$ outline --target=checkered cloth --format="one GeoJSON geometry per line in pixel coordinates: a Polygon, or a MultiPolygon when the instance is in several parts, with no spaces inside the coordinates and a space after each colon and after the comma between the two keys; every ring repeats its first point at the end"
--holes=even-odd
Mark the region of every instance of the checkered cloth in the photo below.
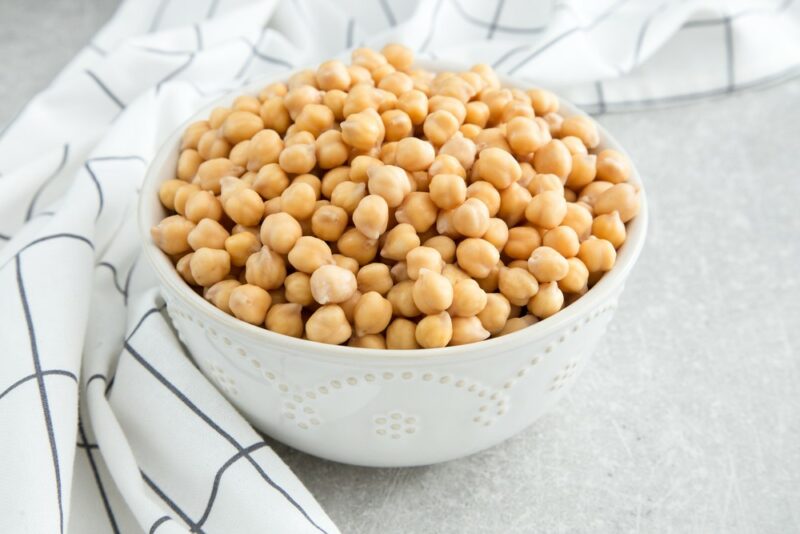
{"type": "Polygon", "coordinates": [[[168,322],[154,279],[140,260],[134,213],[138,189],[148,163],[165,137],[202,104],[252,78],[310,64],[356,45],[380,46],[387,41],[401,41],[424,55],[461,62],[486,62],[507,73],[559,89],[579,105],[598,113],[719,95],[796,75],[800,54],[797,3],[706,0],[663,2],[642,1],[450,0],[338,0],[129,0],[44,92],[32,99],[0,134],[0,429],[0,532],[70,533],[135,532],[338,532],[311,495],[257,434],[190,363],[168,322]]]}

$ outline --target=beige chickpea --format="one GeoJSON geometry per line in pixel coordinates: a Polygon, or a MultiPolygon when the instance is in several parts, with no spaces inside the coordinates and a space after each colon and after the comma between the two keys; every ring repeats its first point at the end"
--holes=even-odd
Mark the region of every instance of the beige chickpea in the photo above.
{"type": "Polygon", "coordinates": [[[579,294],[586,289],[589,275],[589,272],[586,266],[580,259],[574,257],[567,260],[569,268],[567,275],[558,282],[559,289],[565,293],[579,294]]]}
{"type": "Polygon", "coordinates": [[[231,257],[231,265],[238,267],[243,267],[250,255],[258,251],[262,245],[258,237],[248,232],[241,232],[225,238],[224,247],[231,257]]]}
{"type": "Polygon", "coordinates": [[[264,323],[267,312],[271,304],[271,298],[269,293],[264,289],[258,286],[250,284],[243,284],[232,289],[229,298],[229,307],[233,315],[239,319],[255,325],[260,325],[264,323]]]}
{"type": "Polygon", "coordinates": [[[598,180],[590,183],[580,190],[579,195],[579,201],[585,204],[588,209],[593,210],[595,202],[600,195],[614,186],[612,183],[598,180]]]}
{"type": "Polygon", "coordinates": [[[353,258],[348,257],[338,253],[333,255],[334,264],[349,271],[355,275],[356,275],[360,267],[359,263],[353,258]]]}
{"type": "Polygon", "coordinates": [[[485,181],[475,181],[467,187],[467,198],[476,198],[482,201],[488,208],[490,217],[494,217],[498,214],[501,202],[500,192],[491,184],[485,181]]]}
{"type": "Polygon", "coordinates": [[[368,189],[370,194],[374,194],[383,197],[389,207],[394,208],[400,205],[405,197],[410,191],[410,186],[408,178],[404,170],[400,167],[388,165],[370,167],[367,172],[368,176],[368,189]]]}
{"type": "Polygon", "coordinates": [[[357,65],[365,68],[370,72],[383,65],[388,63],[387,58],[378,52],[368,48],[361,47],[354,49],[351,53],[351,61],[353,65],[357,65]]]}
{"type": "Polygon", "coordinates": [[[564,296],[562,292],[559,288],[557,282],[540,283],[539,291],[529,302],[527,307],[529,312],[539,318],[544,319],[553,315],[559,311],[563,306],[564,302],[564,296]]]}
{"type": "Polygon", "coordinates": [[[313,214],[315,207],[316,195],[313,187],[306,183],[293,183],[281,193],[281,209],[293,217],[297,220],[306,220],[313,214]]]}
{"type": "Polygon", "coordinates": [[[552,92],[542,89],[530,89],[527,93],[531,100],[531,103],[537,116],[543,116],[549,113],[553,113],[559,111],[559,101],[557,96],[552,92]]]}
{"type": "Polygon", "coordinates": [[[309,104],[304,107],[298,115],[293,126],[299,131],[306,131],[311,133],[315,138],[327,130],[333,127],[335,118],[333,111],[325,105],[321,103],[319,104],[309,104]]]}
{"type": "Polygon", "coordinates": [[[466,171],[455,157],[447,154],[438,154],[428,169],[428,174],[431,178],[439,174],[453,174],[464,179],[466,178],[466,171]]]}
{"type": "Polygon", "coordinates": [[[355,259],[361,265],[365,265],[373,260],[377,254],[378,246],[378,240],[369,238],[355,228],[351,228],[343,233],[336,243],[340,253],[355,259]]]}
{"type": "Polygon", "coordinates": [[[544,121],[544,123],[539,123],[547,126],[550,133],[552,137],[557,137],[561,135],[561,127],[564,120],[563,116],[557,113],[548,113],[541,117],[537,117],[537,121],[540,119],[544,121]]]}
{"type": "Polygon", "coordinates": [[[523,306],[538,292],[538,281],[527,269],[502,267],[499,271],[498,280],[498,289],[507,299],[512,305],[523,306]]]}
{"type": "Polygon", "coordinates": [[[189,148],[181,151],[178,161],[176,174],[179,180],[186,182],[191,181],[196,174],[199,167],[204,160],[196,150],[189,148]]]}
{"type": "Polygon", "coordinates": [[[442,110],[448,112],[455,117],[459,126],[464,123],[467,113],[465,104],[458,98],[451,96],[447,96],[439,94],[430,98],[429,101],[429,113],[433,113],[442,110]]]}
{"type": "Polygon", "coordinates": [[[385,295],[390,290],[394,283],[388,265],[381,263],[370,263],[360,268],[356,276],[358,290],[365,294],[369,292],[375,292],[381,295],[385,295]]]}
{"type": "Polygon", "coordinates": [[[585,264],[590,273],[603,272],[607,272],[614,266],[616,259],[616,251],[612,243],[604,239],[600,239],[592,237],[581,243],[577,257],[585,264]]]}
{"type": "Polygon", "coordinates": [[[369,178],[369,172],[372,168],[382,166],[385,164],[379,159],[365,155],[359,155],[353,159],[350,165],[350,172],[349,177],[350,181],[358,183],[367,183],[369,178]]]}
{"type": "Polygon", "coordinates": [[[443,266],[442,273],[453,285],[460,280],[471,279],[469,275],[461,269],[455,264],[448,263],[443,266]]]}
{"type": "Polygon", "coordinates": [[[226,279],[216,283],[205,289],[203,294],[204,298],[226,313],[232,314],[229,304],[231,294],[234,289],[241,285],[239,281],[234,279],[226,279]]]}
{"type": "Polygon", "coordinates": [[[499,293],[490,293],[486,295],[486,304],[482,311],[477,314],[477,316],[484,328],[493,335],[498,334],[503,328],[508,320],[511,310],[511,306],[506,297],[499,293]]]}
{"type": "Polygon", "coordinates": [[[436,221],[438,213],[437,207],[433,202],[429,193],[416,191],[409,193],[395,212],[395,218],[398,223],[410,223],[419,234],[425,232],[433,226],[436,221]]]}
{"type": "Polygon", "coordinates": [[[241,188],[233,193],[225,202],[224,206],[224,210],[228,217],[236,223],[245,226],[255,226],[260,222],[264,212],[263,201],[261,197],[255,190],[248,188],[241,188]]]}
{"type": "MultiPolygon", "coordinates": [[[[352,214],[353,224],[362,234],[371,239],[376,239],[386,231],[389,217],[389,208],[384,198],[378,195],[370,194],[361,199],[352,214]]],[[[355,184],[363,188],[364,184],[355,184]]]]}
{"type": "Polygon", "coordinates": [[[380,253],[381,257],[391,260],[401,261],[406,259],[408,252],[420,246],[420,239],[416,231],[413,226],[407,223],[400,223],[393,228],[387,233],[380,253]]]}
{"type": "Polygon", "coordinates": [[[415,126],[420,125],[424,122],[428,114],[429,105],[427,96],[421,91],[415,89],[398,96],[398,108],[407,114],[415,126]]]}
{"type": "Polygon", "coordinates": [[[204,287],[210,286],[220,281],[226,277],[230,271],[230,257],[226,250],[206,248],[200,248],[193,253],[190,263],[192,278],[200,285],[204,287]]]}
{"type": "Polygon", "coordinates": [[[534,112],[529,102],[515,99],[506,104],[500,120],[508,126],[508,124],[515,119],[524,118],[533,121],[534,117],[534,112]]]}
{"type": "Polygon", "coordinates": [[[392,141],[390,142],[385,142],[381,147],[380,151],[379,158],[384,164],[389,165],[396,165],[396,153],[398,142],[396,141],[392,141]]]}
{"type": "Polygon", "coordinates": [[[352,297],[346,301],[339,304],[343,311],[348,322],[352,324],[354,321],[354,314],[355,306],[362,296],[360,291],[356,290],[352,297]]]}
{"type": "Polygon", "coordinates": [[[381,117],[385,130],[385,140],[391,142],[400,140],[413,135],[413,125],[409,117],[403,110],[393,109],[382,113],[381,117]]]}
{"type": "Polygon", "coordinates": [[[436,273],[441,273],[444,263],[438,250],[431,247],[422,246],[418,246],[409,251],[405,258],[408,277],[412,280],[417,280],[421,269],[427,269],[436,273]]]}
{"type": "Polygon", "coordinates": [[[469,70],[472,72],[477,72],[484,81],[487,88],[496,88],[500,86],[500,83],[496,73],[490,65],[486,64],[476,64],[469,70]]]}
{"type": "Polygon", "coordinates": [[[517,183],[512,183],[510,186],[500,192],[500,207],[497,215],[509,226],[513,227],[525,218],[525,212],[532,199],[532,195],[528,190],[517,183]]]}
{"type": "Polygon", "coordinates": [[[231,148],[231,144],[226,140],[218,135],[217,130],[209,130],[202,135],[199,140],[197,146],[197,151],[201,158],[205,160],[209,160],[217,158],[224,158],[229,155],[231,148]]]}
{"type": "Polygon", "coordinates": [[[426,117],[423,126],[423,132],[428,141],[437,146],[441,146],[458,131],[460,124],[458,120],[450,111],[440,110],[431,113],[426,117]]]}
{"type": "Polygon", "coordinates": [[[619,248],[624,242],[626,238],[626,227],[616,210],[610,213],[598,215],[594,220],[592,224],[592,234],[600,239],[604,239],[612,243],[615,248],[619,248]]]}
{"type": "Polygon", "coordinates": [[[568,149],[573,156],[578,155],[588,155],[588,150],[581,139],[577,137],[573,136],[566,136],[561,138],[561,140],[568,149]]]}
{"type": "Polygon", "coordinates": [[[586,147],[591,149],[597,147],[600,140],[598,131],[595,123],[590,117],[583,115],[574,115],[563,120],[560,131],[560,136],[571,136],[578,137],[586,147]]]}
{"type": "Polygon", "coordinates": [[[454,317],[470,317],[478,314],[487,306],[487,294],[474,279],[469,278],[457,279],[453,286],[453,296],[451,305],[447,311],[454,317]]]}
{"type": "Polygon", "coordinates": [[[302,337],[304,329],[304,324],[302,316],[302,305],[295,303],[275,303],[269,309],[266,315],[265,325],[268,330],[285,335],[298,338],[302,337]]]}
{"type": "Polygon", "coordinates": [[[201,248],[223,249],[225,242],[229,235],[226,229],[218,222],[212,219],[201,219],[193,229],[189,233],[187,237],[187,241],[193,250],[201,248]]]}
{"type": "Polygon", "coordinates": [[[263,121],[258,114],[245,111],[236,110],[228,114],[221,126],[221,131],[226,140],[233,144],[249,139],[264,127],[263,121]]]}
{"type": "Polygon", "coordinates": [[[282,256],[266,247],[262,247],[260,250],[250,255],[246,261],[245,266],[245,279],[247,283],[259,286],[267,290],[272,290],[281,287],[286,277],[286,268],[284,260],[282,256]]]}
{"type": "Polygon", "coordinates": [[[598,179],[616,184],[626,182],[630,176],[631,170],[631,165],[629,159],[625,155],[618,151],[611,149],[606,149],[597,154],[597,175],[598,179]]]}
{"type": "Polygon", "coordinates": [[[269,163],[260,168],[253,183],[253,189],[263,198],[269,200],[280,196],[283,191],[289,186],[290,181],[285,171],[276,163],[269,163]]]}
{"type": "Polygon", "coordinates": [[[246,166],[247,170],[258,172],[264,165],[277,163],[280,154],[284,147],[283,141],[275,130],[265,129],[255,134],[252,138],[247,146],[247,161],[246,166]]]}
{"type": "Polygon", "coordinates": [[[420,320],[416,327],[415,334],[415,338],[418,344],[423,348],[438,348],[447,346],[452,338],[453,332],[453,326],[451,317],[445,312],[441,312],[433,315],[429,315],[420,320]]]}
{"type": "Polygon", "coordinates": [[[375,109],[369,108],[357,113],[350,114],[345,121],[341,122],[340,125],[344,142],[355,148],[365,150],[371,149],[382,141],[385,134],[384,126],[380,116],[375,109]]]}
{"type": "Polygon", "coordinates": [[[300,130],[294,123],[287,131],[283,140],[284,142],[284,148],[293,146],[294,145],[310,145],[315,143],[315,136],[310,132],[300,130]]]}
{"type": "Polygon", "coordinates": [[[503,329],[499,332],[499,336],[510,334],[523,329],[536,323],[538,320],[533,314],[527,314],[522,317],[516,317],[509,319],[503,329]]]}
{"type": "Polygon", "coordinates": [[[184,211],[186,218],[195,223],[205,218],[216,220],[220,219],[222,215],[222,206],[218,199],[209,191],[197,191],[189,196],[185,202],[184,211]]]}
{"type": "MultiPolygon", "coordinates": [[[[304,85],[290,89],[283,98],[283,104],[290,116],[292,120],[296,120],[306,105],[317,104],[321,103],[322,99],[322,94],[318,89],[310,85],[304,85]]],[[[263,112],[263,104],[262,106],[262,114],[263,112]]]]}
{"type": "Polygon", "coordinates": [[[159,199],[164,207],[174,211],[175,207],[174,202],[177,191],[184,186],[187,185],[184,181],[176,179],[173,179],[164,181],[159,188],[159,199]]]}
{"type": "Polygon", "coordinates": [[[221,157],[207,160],[199,165],[195,178],[195,182],[201,189],[210,191],[216,194],[220,193],[220,179],[226,176],[232,176],[237,177],[243,174],[244,168],[233,164],[229,159],[221,157]]]}
{"type": "Polygon", "coordinates": [[[529,183],[527,188],[530,193],[535,196],[545,191],[553,191],[563,196],[565,192],[564,186],[558,176],[553,174],[534,174],[529,183]]]}
{"type": "Polygon", "coordinates": [[[467,238],[460,242],[457,247],[456,252],[457,262],[459,267],[475,278],[484,278],[490,275],[493,269],[495,269],[499,259],[499,252],[491,243],[485,240],[477,238],[467,238]]]}
{"type": "Polygon", "coordinates": [[[306,273],[297,271],[290,274],[285,278],[284,283],[285,298],[289,302],[298,304],[302,306],[311,306],[314,301],[310,285],[310,276],[306,273]]]}
{"type": "Polygon", "coordinates": [[[315,198],[318,199],[321,195],[321,180],[315,174],[307,173],[296,176],[292,181],[293,184],[304,183],[310,185],[314,191],[315,198]]]}
{"type": "Polygon", "coordinates": [[[569,268],[567,259],[554,249],[548,246],[541,246],[533,251],[528,261],[528,269],[533,276],[541,283],[556,281],[560,280],[567,275],[569,268]]]}
{"type": "Polygon", "coordinates": [[[328,130],[320,135],[315,142],[315,157],[317,165],[323,169],[330,169],[341,166],[347,161],[349,154],[349,149],[342,139],[341,132],[334,130],[328,130]]]}
{"type": "Polygon", "coordinates": [[[543,228],[554,228],[560,225],[566,215],[567,208],[565,198],[554,191],[545,191],[534,196],[528,205],[525,212],[525,216],[528,221],[543,228]]]}
{"type": "Polygon", "coordinates": [[[322,103],[328,107],[333,113],[335,120],[338,122],[344,120],[344,107],[347,97],[347,93],[342,90],[333,89],[325,92],[323,96],[322,103]]]}
{"type": "Polygon", "coordinates": [[[281,198],[277,197],[264,202],[264,215],[267,216],[272,214],[281,212],[281,198]]]}
{"type": "Polygon", "coordinates": [[[477,173],[479,178],[489,183],[499,190],[505,189],[518,180],[521,176],[521,169],[519,164],[511,154],[499,148],[492,147],[483,149],[480,153],[476,164],[478,167],[477,173]]]}
{"type": "Polygon", "coordinates": [[[302,229],[297,220],[288,213],[281,212],[267,216],[261,225],[260,232],[260,236],[261,242],[272,250],[281,254],[288,254],[302,235],[302,229]]]}
{"type": "Polygon", "coordinates": [[[331,195],[331,204],[339,207],[345,210],[348,215],[352,215],[361,201],[366,197],[367,188],[364,183],[357,183],[350,181],[343,181],[335,187],[331,195]]]}
{"type": "Polygon", "coordinates": [[[469,198],[457,208],[454,210],[452,222],[455,229],[461,235],[474,238],[483,236],[489,227],[489,210],[483,202],[476,198],[469,198]]]}
{"type": "Polygon", "coordinates": [[[593,154],[589,155],[581,154],[572,154],[572,167],[565,184],[572,189],[579,189],[592,182],[595,178],[597,170],[597,157],[593,154]]]}
{"type": "Polygon", "coordinates": [[[188,284],[193,285],[199,285],[197,281],[193,277],[191,272],[190,263],[192,258],[194,254],[192,252],[181,257],[178,260],[175,265],[176,270],[180,275],[188,284]]]}
{"type": "Polygon", "coordinates": [[[336,303],[341,303],[351,298],[355,292],[357,287],[356,278],[350,270],[338,266],[338,265],[331,264],[321,266],[312,273],[310,279],[310,287],[312,295],[315,301],[321,304],[336,303]]]}
{"type": "Polygon", "coordinates": [[[286,84],[282,82],[273,82],[264,87],[259,93],[258,97],[259,101],[263,103],[267,99],[278,96],[281,97],[285,95],[288,91],[288,88],[286,84]]]}
{"type": "Polygon", "coordinates": [[[235,165],[239,166],[246,167],[251,140],[245,140],[236,144],[231,150],[228,157],[235,165]]]}
{"type": "Polygon", "coordinates": [[[424,243],[424,247],[433,248],[437,250],[445,263],[452,263],[455,258],[456,245],[454,240],[444,235],[437,235],[427,239],[424,243]]]}
{"type": "Polygon", "coordinates": [[[328,170],[323,176],[321,180],[321,196],[330,200],[333,191],[337,185],[345,181],[350,181],[350,167],[344,166],[328,170]]]}
{"type": "Polygon", "coordinates": [[[316,166],[316,148],[314,144],[295,144],[290,146],[286,146],[281,152],[279,158],[279,165],[285,172],[293,174],[301,174],[310,172],[316,166]]]}
{"type": "Polygon", "coordinates": [[[377,334],[384,331],[391,321],[393,312],[392,303],[377,292],[373,291],[363,293],[354,307],[354,323],[356,335],[361,336],[368,334],[377,334]]]}
{"type": "Polygon", "coordinates": [[[196,225],[193,222],[180,215],[172,215],[160,221],[150,229],[150,234],[156,246],[168,254],[182,254],[193,249],[189,244],[189,235],[196,225]]]}
{"type": "Polygon", "coordinates": [[[287,87],[290,91],[293,89],[304,86],[309,86],[314,88],[318,88],[315,71],[311,69],[303,69],[291,75],[287,81],[287,87]]]}
{"type": "Polygon", "coordinates": [[[201,120],[192,123],[187,127],[182,136],[180,148],[182,151],[189,148],[196,149],[202,135],[209,131],[211,127],[207,120],[201,120]]]}
{"type": "Polygon", "coordinates": [[[404,318],[395,318],[388,326],[385,333],[386,337],[386,348],[391,349],[409,350],[421,348],[415,338],[416,323],[404,318]]]}
{"type": "Polygon", "coordinates": [[[456,158],[463,169],[471,169],[475,161],[477,149],[475,144],[472,140],[467,138],[462,133],[457,132],[439,148],[439,155],[450,155],[456,158]]]}
{"type": "Polygon", "coordinates": [[[564,197],[567,202],[576,202],[578,199],[577,194],[574,190],[567,188],[564,191],[564,197]]]}
{"type": "Polygon", "coordinates": [[[383,334],[366,334],[362,336],[352,336],[348,342],[348,347],[353,347],[377,350],[383,350],[387,348],[385,339],[383,334]]]}
{"type": "Polygon", "coordinates": [[[387,91],[398,97],[407,92],[413,90],[414,83],[410,76],[404,72],[394,71],[383,76],[377,84],[380,89],[387,91]]]}
{"type": "Polygon", "coordinates": [[[174,210],[181,215],[185,215],[185,210],[188,199],[200,190],[199,186],[193,183],[189,184],[184,184],[183,186],[176,189],[173,199],[174,210]]]}
{"type": "Polygon", "coordinates": [[[502,263],[498,261],[491,269],[488,275],[484,277],[480,278],[475,278],[481,288],[487,293],[494,292],[498,290],[499,282],[499,269],[502,265],[502,263]]]}
{"type": "Polygon", "coordinates": [[[283,135],[286,131],[291,123],[291,117],[285,105],[285,98],[282,96],[278,97],[273,97],[266,100],[262,103],[259,114],[266,128],[276,131],[279,135],[283,135]]]}
{"type": "Polygon", "coordinates": [[[578,253],[580,242],[577,232],[570,226],[563,225],[546,231],[542,239],[542,244],[555,250],[565,258],[572,258],[578,253]]]}
{"type": "Polygon", "coordinates": [[[619,183],[614,185],[599,195],[594,204],[594,214],[600,215],[617,211],[622,221],[627,222],[637,215],[640,209],[640,205],[641,201],[639,192],[630,183],[619,183]]]}
{"type": "Polygon", "coordinates": [[[476,144],[476,147],[479,152],[487,148],[497,148],[510,153],[511,149],[505,137],[505,129],[498,127],[482,129],[473,140],[476,144]]]}
{"type": "Polygon", "coordinates": [[[340,61],[336,60],[331,60],[322,63],[318,68],[315,75],[317,84],[319,88],[325,91],[336,90],[346,91],[350,88],[351,78],[346,65],[340,61]]]}
{"type": "Polygon", "coordinates": [[[454,174],[438,174],[432,177],[429,187],[430,197],[433,203],[438,207],[442,209],[452,209],[456,208],[465,202],[467,193],[467,187],[463,178],[454,174]]]}
{"type": "Polygon", "coordinates": [[[489,107],[489,117],[488,122],[491,124],[496,124],[501,121],[503,112],[506,106],[513,98],[512,93],[507,89],[493,88],[482,91],[479,99],[489,107]]]}
{"type": "Polygon", "coordinates": [[[496,218],[489,218],[487,231],[483,234],[482,238],[492,244],[498,251],[502,251],[507,243],[509,238],[509,229],[507,224],[502,219],[496,218]]]}
{"type": "Polygon", "coordinates": [[[489,118],[490,112],[488,105],[481,101],[473,101],[466,104],[466,109],[465,122],[482,128],[486,127],[489,118]]]}
{"type": "Polygon", "coordinates": [[[296,270],[307,273],[312,273],[321,266],[333,264],[332,251],[326,242],[318,238],[309,236],[302,236],[296,242],[294,246],[289,252],[287,258],[289,262],[296,270]]]}
{"type": "Polygon", "coordinates": [[[482,323],[478,317],[452,317],[452,337],[450,343],[451,346],[466,344],[481,341],[490,337],[491,333],[483,327],[482,323]]]}
{"type": "Polygon", "coordinates": [[[409,71],[412,66],[414,58],[412,50],[400,44],[394,43],[390,43],[383,47],[381,51],[382,55],[386,58],[389,64],[390,64],[399,71],[409,71]]]}
{"type": "Polygon", "coordinates": [[[591,212],[582,205],[574,202],[568,202],[566,214],[561,224],[572,228],[577,234],[581,242],[590,236],[593,221],[591,212]]]}
{"type": "Polygon", "coordinates": [[[413,137],[407,137],[398,141],[395,158],[398,167],[410,171],[416,171],[427,170],[433,162],[436,156],[434,148],[430,143],[424,140],[413,137]]]}
{"type": "Polygon", "coordinates": [[[541,130],[539,124],[531,118],[523,117],[515,117],[506,124],[506,137],[509,145],[515,154],[519,156],[523,156],[534,152],[544,145],[548,140],[541,130]]]}
{"type": "Polygon", "coordinates": [[[336,304],[328,304],[317,309],[309,318],[305,325],[305,333],[308,340],[331,344],[341,344],[348,340],[352,334],[352,328],[342,308],[336,304]]]}
{"type": "Polygon", "coordinates": [[[554,174],[560,177],[562,181],[567,179],[572,169],[572,157],[568,149],[564,143],[557,139],[553,139],[537,150],[534,155],[533,162],[533,166],[537,173],[548,174],[554,174]]]}
{"type": "Polygon", "coordinates": [[[417,278],[412,289],[412,297],[417,308],[424,314],[428,315],[438,313],[447,309],[451,306],[453,299],[453,287],[447,278],[437,272],[424,268],[420,268],[417,278]]]}
{"type": "Polygon", "coordinates": [[[399,261],[392,266],[390,270],[391,275],[394,283],[398,283],[404,281],[409,280],[407,269],[407,265],[405,261],[399,261]]]}
{"type": "Polygon", "coordinates": [[[415,281],[411,280],[405,280],[397,283],[390,289],[386,296],[392,305],[394,315],[409,318],[418,316],[420,312],[415,303],[413,297],[413,289],[415,281]]]}
{"type": "Polygon", "coordinates": [[[311,225],[313,234],[317,237],[325,241],[335,241],[339,239],[345,230],[348,222],[348,214],[343,208],[332,205],[326,205],[319,208],[315,211],[311,219],[311,225]]]}
{"type": "Polygon", "coordinates": [[[535,249],[539,247],[541,243],[541,239],[539,234],[534,228],[525,226],[517,226],[509,229],[509,236],[503,251],[508,256],[514,259],[527,260],[535,249]]]}

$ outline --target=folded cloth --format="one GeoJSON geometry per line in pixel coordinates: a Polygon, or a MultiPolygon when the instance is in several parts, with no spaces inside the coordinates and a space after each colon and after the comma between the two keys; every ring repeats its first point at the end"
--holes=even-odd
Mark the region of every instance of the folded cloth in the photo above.
{"type": "Polygon", "coordinates": [[[698,0],[654,3],[645,1],[445,0],[338,0],[126,0],[114,16],[45,91],[32,99],[0,133],[0,424],[0,532],[338,532],[337,527],[266,443],[191,364],[169,323],[155,281],[140,259],[135,216],[138,189],[148,164],[163,140],[197,108],[250,79],[312,64],[353,47],[401,41],[423,55],[464,63],[487,62],[503,72],[556,88],[590,111],[598,112],[678,102],[773,82],[797,73],[800,48],[797,4],[784,0],[763,5],[745,1],[698,0]]]}

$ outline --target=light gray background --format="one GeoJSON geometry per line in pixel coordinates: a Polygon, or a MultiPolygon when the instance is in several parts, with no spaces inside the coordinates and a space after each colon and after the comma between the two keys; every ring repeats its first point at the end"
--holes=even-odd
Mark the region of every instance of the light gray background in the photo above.
{"type": "MultiPolygon", "coordinates": [[[[344,532],[549,532],[738,532],[781,533],[800,532],[800,195],[800,79],[779,86],[679,108],[605,116],[601,120],[630,151],[646,183],[652,220],[647,246],[623,296],[618,313],[604,341],[569,397],[530,429],[498,447],[466,459],[432,467],[404,469],[357,468],[322,461],[275,443],[275,447],[344,532]]],[[[115,0],[0,0],[0,125],[10,119],[30,96],[40,91],[113,12],[115,0]]]]}

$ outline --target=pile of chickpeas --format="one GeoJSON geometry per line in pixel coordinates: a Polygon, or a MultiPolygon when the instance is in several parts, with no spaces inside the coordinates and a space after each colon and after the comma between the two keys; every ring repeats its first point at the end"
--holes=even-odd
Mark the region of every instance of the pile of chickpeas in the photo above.
{"type": "Polygon", "coordinates": [[[552,315],[587,291],[615,263],[616,251],[626,240],[626,223],[639,213],[639,188],[627,182],[631,171],[629,160],[617,150],[596,150],[601,140],[594,122],[586,116],[562,117],[557,97],[546,90],[503,88],[489,65],[477,65],[465,72],[430,72],[414,68],[412,51],[395,43],[378,52],[363,47],[352,52],[352,65],[333,60],[292,75],[287,82],[269,84],[256,96],[240,95],[231,106],[214,108],[208,119],[193,123],[184,131],[175,179],[164,181],[158,195],[170,214],[151,230],[155,243],[172,258],[181,277],[220,309],[244,321],[282,334],[324,343],[379,349],[434,348],[475,342],[516,331],[552,315]]]}

